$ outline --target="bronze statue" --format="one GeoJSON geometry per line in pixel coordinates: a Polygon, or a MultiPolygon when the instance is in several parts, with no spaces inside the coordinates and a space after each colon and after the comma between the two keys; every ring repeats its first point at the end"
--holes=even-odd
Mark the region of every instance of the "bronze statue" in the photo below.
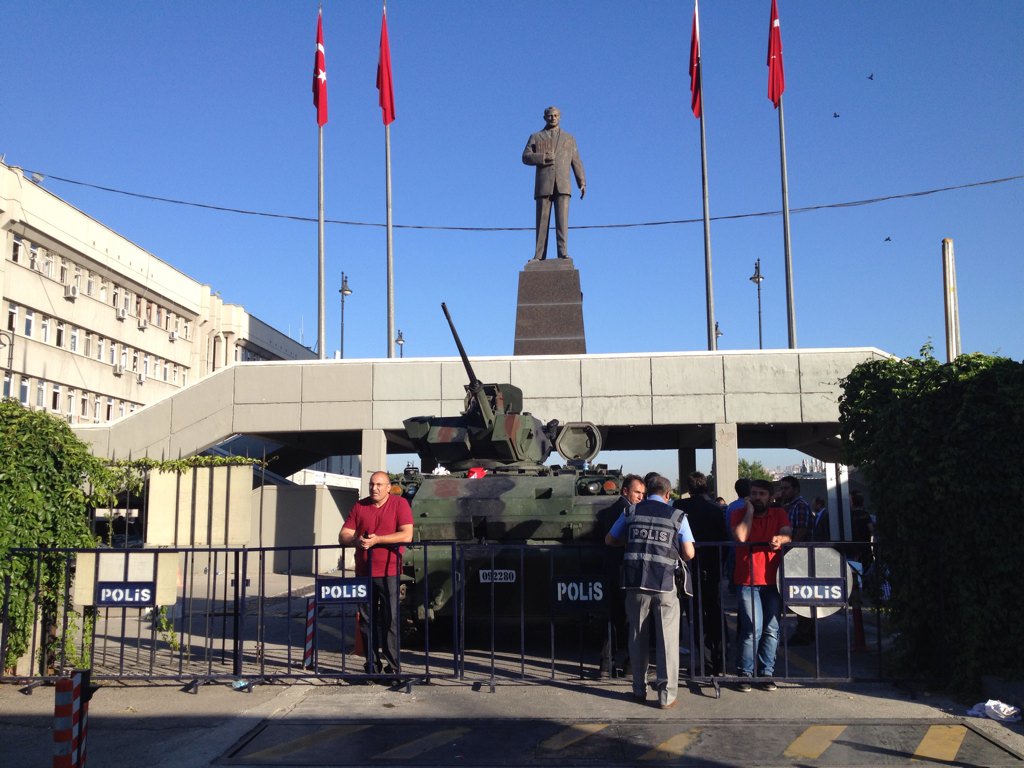
{"type": "Polygon", "coordinates": [[[522,158],[524,164],[536,166],[535,194],[536,206],[536,251],[533,260],[544,260],[546,256],[551,204],[555,203],[555,219],[558,258],[568,258],[567,247],[568,215],[571,186],[569,171],[571,167],[583,199],[586,189],[585,174],[574,137],[560,128],[560,112],[557,107],[551,106],[544,110],[545,129],[531,135],[524,150],[522,158]]]}

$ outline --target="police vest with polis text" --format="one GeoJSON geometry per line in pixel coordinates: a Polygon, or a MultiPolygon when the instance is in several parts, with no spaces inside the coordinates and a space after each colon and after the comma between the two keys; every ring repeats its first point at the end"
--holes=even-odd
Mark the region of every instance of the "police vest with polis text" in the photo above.
{"type": "Polygon", "coordinates": [[[675,592],[674,571],[679,560],[677,540],[680,523],[685,513],[667,504],[652,500],[645,500],[636,505],[633,513],[629,518],[622,571],[622,588],[627,589],[641,589],[659,592],[675,592]]]}

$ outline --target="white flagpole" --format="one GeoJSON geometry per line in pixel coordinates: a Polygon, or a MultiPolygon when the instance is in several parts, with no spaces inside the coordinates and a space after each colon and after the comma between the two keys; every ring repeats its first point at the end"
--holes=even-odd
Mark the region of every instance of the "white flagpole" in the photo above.
{"type": "Polygon", "coordinates": [[[788,344],[790,349],[797,349],[797,342],[794,303],[794,294],[792,269],[787,171],[783,108],[783,98],[780,93],[778,107],[780,146],[784,241],[784,263],[786,291],[788,334],[788,344]]]}
{"type": "Polygon", "coordinates": [[[326,358],[325,325],[325,271],[324,248],[324,181],[323,158],[323,127],[319,125],[318,132],[318,334],[317,341],[320,360],[326,358]]]}
{"type": "Polygon", "coordinates": [[[386,218],[387,262],[387,358],[394,358],[394,340],[395,336],[393,266],[392,198],[391,172],[390,126],[385,124],[386,187],[386,218]]]}

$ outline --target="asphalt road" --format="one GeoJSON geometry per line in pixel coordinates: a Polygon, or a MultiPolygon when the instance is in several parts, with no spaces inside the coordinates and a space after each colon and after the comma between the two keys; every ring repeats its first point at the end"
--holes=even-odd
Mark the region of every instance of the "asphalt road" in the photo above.
{"type": "MultiPolygon", "coordinates": [[[[626,680],[499,681],[493,692],[488,684],[445,680],[412,688],[343,684],[256,685],[250,694],[222,685],[202,686],[194,696],[175,687],[106,686],[98,690],[90,703],[87,740],[88,764],[110,768],[125,766],[409,766],[615,766],[651,764],[694,766],[866,766],[889,765],[1024,766],[1024,738],[1020,726],[964,717],[965,707],[942,697],[908,693],[884,684],[856,684],[828,687],[780,683],[779,690],[744,693],[726,686],[718,699],[711,688],[681,689],[678,708],[666,711],[632,702],[626,680]]],[[[0,686],[0,741],[5,766],[49,766],[52,762],[53,689],[40,687],[25,696],[13,685],[0,686]]]]}

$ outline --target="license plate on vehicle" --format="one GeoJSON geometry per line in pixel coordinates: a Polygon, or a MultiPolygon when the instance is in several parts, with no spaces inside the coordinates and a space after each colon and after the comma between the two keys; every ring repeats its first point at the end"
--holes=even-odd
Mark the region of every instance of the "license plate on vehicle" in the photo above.
{"type": "Polygon", "coordinates": [[[483,569],[479,571],[480,579],[480,583],[486,584],[493,583],[506,583],[510,584],[516,582],[516,571],[511,569],[483,569]]]}

